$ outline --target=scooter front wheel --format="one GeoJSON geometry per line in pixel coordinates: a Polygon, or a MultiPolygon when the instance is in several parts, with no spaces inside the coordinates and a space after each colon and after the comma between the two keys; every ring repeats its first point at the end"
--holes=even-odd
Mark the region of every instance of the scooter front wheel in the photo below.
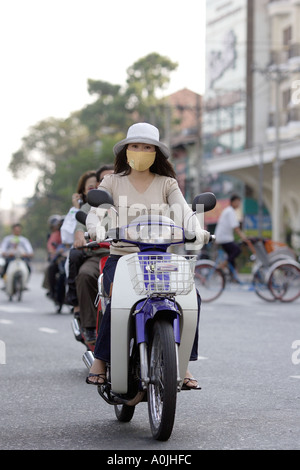
{"type": "Polygon", "coordinates": [[[149,370],[150,382],[148,386],[148,411],[152,434],[155,439],[163,441],[168,439],[172,432],[175,416],[177,392],[177,376],[176,353],[174,336],[174,332],[171,324],[164,320],[158,320],[154,323],[149,352],[149,370]]]}
{"type": "Polygon", "coordinates": [[[14,279],[13,284],[13,288],[14,292],[16,295],[18,301],[21,301],[22,297],[23,288],[22,283],[22,279],[20,275],[18,274],[17,274],[14,279]]]}
{"type": "Polygon", "coordinates": [[[135,408],[135,406],[130,406],[123,404],[125,405],[114,405],[115,413],[115,414],[117,418],[120,422],[130,422],[134,414],[135,408]]]}

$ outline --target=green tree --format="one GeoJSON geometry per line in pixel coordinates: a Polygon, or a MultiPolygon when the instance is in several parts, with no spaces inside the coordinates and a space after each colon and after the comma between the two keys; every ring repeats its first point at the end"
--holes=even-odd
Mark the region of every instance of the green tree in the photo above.
{"type": "Polygon", "coordinates": [[[44,241],[47,230],[47,219],[51,213],[65,214],[68,210],[71,202],[71,195],[75,191],[79,177],[84,172],[91,169],[97,169],[102,163],[113,163],[112,149],[115,142],[123,138],[125,130],[134,122],[145,119],[163,129],[163,101],[158,98],[159,93],[169,84],[170,74],[178,65],[167,58],[156,53],[151,53],[133,64],[127,71],[128,75],[126,86],[116,85],[99,80],[88,79],[88,91],[90,95],[95,97],[95,101],[75,112],[65,119],[50,118],[42,121],[31,127],[27,136],[23,137],[21,148],[12,155],[9,169],[16,178],[25,175],[33,169],[37,169],[39,173],[34,196],[28,202],[27,214],[23,221],[31,235],[32,242],[39,246],[44,241]]]}
{"type": "Polygon", "coordinates": [[[82,173],[88,170],[96,170],[104,163],[113,163],[112,149],[115,140],[109,136],[100,141],[91,142],[91,137],[87,130],[79,121],[77,117],[74,115],[66,120],[56,120],[52,118],[41,122],[31,128],[28,136],[24,138],[22,148],[14,154],[10,164],[10,169],[15,177],[26,174],[33,168],[40,170],[35,190],[34,197],[28,200],[26,214],[23,220],[24,228],[29,235],[34,245],[40,247],[41,243],[45,242],[45,235],[48,231],[47,220],[52,213],[66,214],[71,205],[71,196],[76,191],[78,181],[82,173]]]}
{"type": "Polygon", "coordinates": [[[129,106],[132,106],[133,110],[138,112],[140,117],[144,120],[148,120],[161,128],[161,121],[162,111],[164,107],[164,101],[159,98],[158,94],[162,92],[169,85],[170,79],[170,74],[177,69],[178,64],[171,61],[168,57],[162,56],[154,52],[140,59],[127,69],[128,78],[127,79],[127,88],[126,93],[129,106]]]}
{"type": "Polygon", "coordinates": [[[22,147],[17,152],[13,154],[9,167],[10,170],[15,177],[18,177],[25,172],[29,171],[33,168],[38,169],[42,175],[50,175],[54,173],[56,162],[62,159],[68,159],[76,151],[81,148],[85,148],[88,142],[89,135],[85,127],[81,125],[75,113],[65,120],[52,118],[42,121],[31,127],[27,136],[22,139],[22,147]]]}
{"type": "Polygon", "coordinates": [[[170,73],[178,67],[177,63],[171,61],[168,57],[162,56],[157,53],[153,52],[135,62],[135,63],[126,70],[128,75],[127,82],[128,86],[131,92],[134,92],[137,98],[142,102],[144,102],[151,106],[157,102],[157,92],[166,88],[170,80],[170,73]]]}
{"type": "Polygon", "coordinates": [[[164,103],[158,96],[169,84],[170,80],[170,74],[178,67],[177,63],[171,61],[168,57],[162,56],[154,52],[140,59],[127,69],[128,76],[126,81],[126,85],[123,89],[120,85],[112,85],[106,82],[88,79],[88,90],[90,95],[96,97],[96,101],[83,108],[79,115],[82,124],[86,125],[91,133],[96,133],[99,137],[104,132],[114,133],[121,130],[127,129],[134,121],[141,120],[147,120],[162,127],[162,119],[164,103]]]}
{"type": "Polygon", "coordinates": [[[128,117],[126,111],[124,112],[126,104],[125,98],[120,85],[113,85],[107,82],[89,79],[88,82],[88,91],[91,96],[95,96],[96,98],[94,102],[84,107],[79,113],[79,118],[82,124],[88,128],[90,134],[100,138],[107,133],[112,134],[124,126],[126,126],[128,117]]]}

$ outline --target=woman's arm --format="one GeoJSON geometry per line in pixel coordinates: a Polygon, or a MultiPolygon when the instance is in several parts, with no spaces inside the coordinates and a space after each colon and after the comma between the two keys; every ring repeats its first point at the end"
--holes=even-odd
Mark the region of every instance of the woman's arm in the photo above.
{"type": "MultiPolygon", "coordinates": [[[[88,213],[86,221],[86,227],[90,237],[95,240],[96,238],[96,230],[99,223],[100,226],[102,221],[107,214],[107,210],[95,207],[91,207],[90,211],[88,213]]],[[[112,190],[113,178],[112,180],[113,175],[106,175],[102,182],[98,187],[98,189],[107,191],[112,194],[112,190]]]]}
{"type": "Polygon", "coordinates": [[[209,242],[210,233],[205,230],[203,230],[196,214],[192,210],[186,201],[180,189],[176,180],[172,180],[167,182],[167,200],[171,210],[176,218],[175,223],[184,227],[185,231],[195,233],[197,242],[195,248],[199,249],[201,244],[201,247],[209,242]]]}

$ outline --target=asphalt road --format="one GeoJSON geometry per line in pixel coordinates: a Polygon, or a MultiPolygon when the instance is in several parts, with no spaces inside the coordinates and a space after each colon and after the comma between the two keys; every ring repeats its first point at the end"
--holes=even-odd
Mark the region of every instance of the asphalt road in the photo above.
{"type": "Polygon", "coordinates": [[[100,399],[96,387],[86,385],[85,378],[87,371],[82,361],[84,346],[75,341],[71,328],[71,316],[67,306],[59,316],[41,286],[42,274],[35,270],[30,281],[30,290],[25,293],[22,302],[9,302],[4,293],[0,292],[0,363],[0,386],[0,450],[7,450],[90,450],[129,450],[169,451],[261,449],[269,450],[300,449],[300,300],[290,304],[268,303],[258,298],[254,292],[236,287],[229,289],[216,301],[202,306],[201,318],[199,360],[191,364],[191,370],[200,382],[203,390],[182,392],[178,396],[176,418],[171,438],[166,442],[155,442],[151,436],[146,402],[137,406],[134,417],[130,423],[120,423],[116,420],[113,408],[100,399]]]}

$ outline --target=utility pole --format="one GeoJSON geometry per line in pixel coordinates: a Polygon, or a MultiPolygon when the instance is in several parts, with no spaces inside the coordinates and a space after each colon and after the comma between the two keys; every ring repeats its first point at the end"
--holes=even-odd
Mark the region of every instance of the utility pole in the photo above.
{"type": "Polygon", "coordinates": [[[198,94],[196,98],[197,99],[196,106],[196,118],[197,134],[196,149],[198,160],[198,186],[196,183],[196,190],[195,194],[200,194],[202,190],[205,177],[204,173],[205,169],[204,170],[203,154],[202,137],[201,114],[201,106],[200,97],[198,94]]]}
{"type": "Polygon", "coordinates": [[[171,149],[171,108],[170,104],[166,101],[164,107],[164,128],[165,132],[164,140],[167,147],[171,149]]]}
{"type": "Polygon", "coordinates": [[[276,73],[275,78],[275,85],[276,83],[275,92],[276,97],[275,114],[275,157],[273,163],[273,179],[272,188],[273,192],[272,217],[272,239],[275,241],[281,241],[282,214],[281,193],[281,171],[280,148],[280,106],[279,102],[280,84],[282,80],[280,73],[276,73]]]}
{"type": "Polygon", "coordinates": [[[275,153],[273,163],[272,194],[272,239],[275,241],[281,241],[282,214],[281,191],[281,167],[282,163],[280,157],[280,84],[289,77],[292,73],[296,73],[300,71],[300,69],[290,70],[282,64],[279,65],[272,65],[265,68],[259,68],[255,66],[252,67],[253,72],[257,71],[265,76],[267,80],[275,82],[275,153]]]}
{"type": "Polygon", "coordinates": [[[258,205],[258,234],[259,238],[263,238],[263,219],[264,221],[263,212],[263,193],[264,171],[264,149],[262,144],[260,144],[258,148],[259,148],[259,178],[258,205]]]}

